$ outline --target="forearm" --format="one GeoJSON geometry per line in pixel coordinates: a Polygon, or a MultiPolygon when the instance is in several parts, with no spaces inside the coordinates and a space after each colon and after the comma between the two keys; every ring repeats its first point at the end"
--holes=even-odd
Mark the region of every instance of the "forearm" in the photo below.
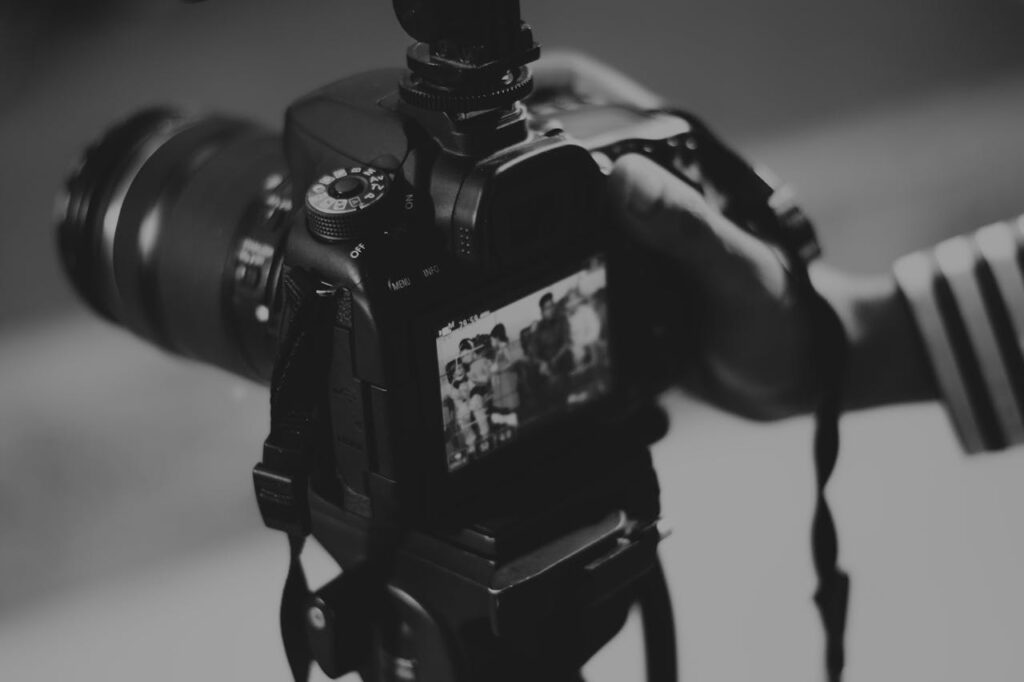
{"type": "Polygon", "coordinates": [[[850,346],[844,391],[845,403],[849,410],[897,403],[938,399],[938,395],[929,362],[910,313],[893,277],[889,275],[857,276],[839,272],[822,265],[815,265],[811,272],[817,288],[836,311],[846,331],[850,346]]]}

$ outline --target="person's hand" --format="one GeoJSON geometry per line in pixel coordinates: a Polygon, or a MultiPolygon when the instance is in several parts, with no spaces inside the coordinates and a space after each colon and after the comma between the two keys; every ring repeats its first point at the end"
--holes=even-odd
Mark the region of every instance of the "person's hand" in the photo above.
{"type": "MultiPolygon", "coordinates": [[[[805,411],[812,405],[820,388],[810,360],[813,340],[808,310],[794,292],[780,256],[773,248],[736,226],[709,204],[696,190],[647,158],[631,154],[618,160],[610,178],[610,193],[622,227],[641,244],[670,258],[696,287],[704,318],[692,321],[701,328],[698,372],[687,373],[687,387],[702,397],[742,415],[754,418],[774,418],[805,411]]],[[[679,310],[680,316],[694,311],[679,310]]]]}
{"type": "Polygon", "coordinates": [[[534,78],[535,90],[538,97],[565,95],[575,95],[590,100],[596,99],[611,103],[622,103],[642,109],[654,109],[663,106],[663,99],[626,75],[607,65],[581,53],[569,51],[544,51],[544,56],[530,67],[534,78]]]}
{"type": "MultiPolygon", "coordinates": [[[[723,217],[691,187],[644,157],[628,156],[616,162],[609,184],[622,226],[642,244],[668,255],[699,287],[705,317],[694,321],[702,330],[698,371],[687,374],[686,387],[704,398],[738,414],[763,420],[809,411],[814,405],[822,388],[811,363],[813,341],[809,315],[791,289],[787,274],[776,252],[723,217]]],[[[811,273],[817,287],[839,315],[851,344],[844,395],[847,408],[935,398],[935,386],[912,324],[891,276],[854,276],[816,265],[811,273]]],[[[624,104],[641,109],[663,109],[665,100],[626,75],[583,54],[557,51],[548,53],[532,67],[539,98],[575,95],[585,100],[624,104]]],[[[679,309],[678,316],[691,315],[694,311],[679,309]]]]}
{"type": "MultiPolygon", "coordinates": [[[[811,345],[810,326],[805,312],[792,294],[784,267],[773,249],[726,220],[689,186],[649,160],[639,156],[627,156],[617,162],[609,182],[622,226],[642,244],[670,256],[700,288],[707,319],[699,320],[703,330],[701,371],[688,374],[687,388],[732,411],[755,418],[779,417],[809,409],[819,389],[808,360],[811,345]]],[[[586,99],[619,102],[645,110],[665,106],[660,97],[615,69],[579,53],[556,52],[548,54],[532,67],[538,92],[542,94],[573,94],[586,99]]],[[[693,314],[688,310],[679,310],[678,315],[693,314]]]]}

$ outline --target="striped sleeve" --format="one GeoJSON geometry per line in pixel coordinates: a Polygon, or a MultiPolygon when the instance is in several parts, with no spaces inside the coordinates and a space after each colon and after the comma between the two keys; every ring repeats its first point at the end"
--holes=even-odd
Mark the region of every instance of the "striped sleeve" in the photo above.
{"type": "Polygon", "coordinates": [[[971,453],[994,450],[1024,442],[1024,256],[1024,215],[1015,221],[987,226],[970,236],[954,237],[929,250],[913,253],[898,260],[894,266],[895,277],[919,330],[945,404],[964,448],[971,453]]]}

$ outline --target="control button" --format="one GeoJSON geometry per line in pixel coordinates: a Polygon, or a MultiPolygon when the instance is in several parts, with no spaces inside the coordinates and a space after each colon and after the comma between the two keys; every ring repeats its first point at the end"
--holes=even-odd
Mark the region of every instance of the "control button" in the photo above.
{"type": "Polygon", "coordinates": [[[365,186],[361,180],[355,177],[347,176],[338,179],[328,188],[328,192],[332,197],[348,199],[358,195],[362,192],[365,186]]]}
{"type": "Polygon", "coordinates": [[[260,282],[262,273],[260,268],[252,265],[246,265],[242,267],[243,274],[241,279],[244,285],[254,288],[258,286],[260,282]]]}
{"type": "Polygon", "coordinates": [[[392,279],[389,277],[387,285],[390,291],[395,292],[404,290],[412,286],[413,279],[409,275],[392,279]]]}
{"type": "Polygon", "coordinates": [[[597,164],[601,172],[605,175],[610,175],[612,171],[614,164],[613,160],[608,155],[601,151],[592,151],[591,155],[597,164]]]}
{"type": "Polygon", "coordinates": [[[387,174],[373,167],[364,166],[339,169],[318,179],[306,193],[307,227],[314,236],[324,241],[333,242],[362,239],[381,222],[389,219],[387,208],[391,202],[386,200],[392,183],[387,174]]]}

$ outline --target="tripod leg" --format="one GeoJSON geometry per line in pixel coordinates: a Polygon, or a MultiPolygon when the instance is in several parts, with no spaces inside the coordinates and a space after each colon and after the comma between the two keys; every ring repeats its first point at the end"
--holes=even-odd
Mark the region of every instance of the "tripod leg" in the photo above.
{"type": "Polygon", "coordinates": [[[451,682],[466,679],[465,674],[459,674],[455,650],[441,626],[419,601],[400,588],[390,584],[388,588],[389,597],[385,612],[376,627],[373,658],[367,668],[359,672],[363,682],[451,682]]]}
{"type": "Polygon", "coordinates": [[[648,682],[678,682],[678,669],[674,621],[670,598],[662,564],[659,560],[649,572],[642,578],[638,587],[638,599],[641,611],[648,682]]]}

